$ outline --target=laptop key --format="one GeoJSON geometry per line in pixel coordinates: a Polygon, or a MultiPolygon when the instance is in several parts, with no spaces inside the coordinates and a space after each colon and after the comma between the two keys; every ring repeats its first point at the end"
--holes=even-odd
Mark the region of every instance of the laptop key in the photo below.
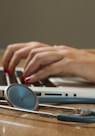
{"type": "Polygon", "coordinates": [[[50,87],[55,87],[55,85],[51,82],[50,82],[48,78],[46,79],[41,80],[41,81],[43,84],[43,86],[50,87]]]}
{"type": "Polygon", "coordinates": [[[4,71],[2,70],[0,70],[0,84],[1,86],[6,85],[7,85],[7,84],[4,71]]]}
{"type": "Polygon", "coordinates": [[[10,82],[11,84],[16,83],[17,83],[16,77],[14,73],[9,76],[10,82]]]}

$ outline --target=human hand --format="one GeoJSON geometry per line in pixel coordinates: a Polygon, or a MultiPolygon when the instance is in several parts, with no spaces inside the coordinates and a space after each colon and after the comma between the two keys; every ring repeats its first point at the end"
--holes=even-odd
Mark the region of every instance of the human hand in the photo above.
{"type": "Polygon", "coordinates": [[[95,74],[94,76],[95,70],[95,54],[90,51],[81,49],[77,49],[62,45],[63,46],[50,46],[46,44],[37,42],[30,42],[28,43],[23,43],[11,45],[9,45],[4,54],[3,59],[3,65],[5,69],[6,70],[10,73],[12,73],[19,62],[22,58],[26,58],[26,61],[24,69],[23,77],[25,82],[34,82],[41,79],[45,78],[49,76],[58,74],[71,75],[82,77],[92,82],[95,82],[95,74]]]}
{"type": "Polygon", "coordinates": [[[92,73],[95,73],[95,55],[92,53],[87,52],[89,51],[77,49],[62,45],[63,46],[57,46],[42,48],[44,47],[40,48],[33,49],[31,53],[29,55],[27,59],[23,75],[25,79],[25,82],[34,82],[41,79],[45,78],[49,76],[58,74],[71,75],[82,77],[92,82],[95,82],[95,75],[92,73]]]}
{"type": "Polygon", "coordinates": [[[17,65],[20,61],[21,59],[26,58],[27,58],[29,54],[32,50],[32,49],[37,48],[44,47],[42,48],[49,46],[49,45],[43,43],[37,42],[29,42],[25,43],[19,43],[8,45],[8,46],[3,56],[2,61],[5,72],[6,70],[9,74],[13,73],[14,70],[17,65]]]}

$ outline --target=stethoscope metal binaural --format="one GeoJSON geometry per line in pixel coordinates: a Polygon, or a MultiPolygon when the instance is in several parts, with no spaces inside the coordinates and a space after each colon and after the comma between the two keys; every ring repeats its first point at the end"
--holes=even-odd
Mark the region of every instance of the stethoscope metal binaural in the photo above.
{"type": "Polygon", "coordinates": [[[46,117],[56,118],[57,120],[71,122],[89,123],[95,123],[95,110],[93,110],[85,108],[75,108],[71,107],[57,106],[52,105],[40,104],[39,103],[38,99],[36,95],[31,89],[24,85],[20,84],[11,84],[13,85],[9,85],[7,89],[4,91],[4,95],[6,102],[10,104],[12,106],[8,106],[0,105],[0,108],[2,108],[18,111],[22,111],[24,112],[36,114],[46,117]],[[43,107],[47,107],[63,110],[72,112],[74,114],[63,114],[59,113],[55,114],[47,112],[36,111],[36,110],[39,106],[43,107]]]}

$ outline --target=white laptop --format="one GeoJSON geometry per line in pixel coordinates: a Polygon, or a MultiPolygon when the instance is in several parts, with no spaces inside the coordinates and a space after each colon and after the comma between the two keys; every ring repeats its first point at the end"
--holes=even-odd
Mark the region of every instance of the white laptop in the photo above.
{"type": "MultiPolygon", "coordinates": [[[[34,91],[39,99],[39,101],[43,103],[43,102],[48,103],[95,103],[95,85],[83,79],[74,77],[54,76],[55,77],[50,77],[46,79],[38,81],[34,83],[30,84],[26,84],[27,86],[27,87],[31,88],[32,91],[34,91]]],[[[3,100],[4,98],[4,90],[11,84],[17,83],[20,84],[25,84],[23,83],[22,83],[21,78],[23,70],[23,68],[17,67],[15,71],[11,76],[8,76],[8,74],[5,74],[2,67],[0,67],[0,99],[3,100]]]]}

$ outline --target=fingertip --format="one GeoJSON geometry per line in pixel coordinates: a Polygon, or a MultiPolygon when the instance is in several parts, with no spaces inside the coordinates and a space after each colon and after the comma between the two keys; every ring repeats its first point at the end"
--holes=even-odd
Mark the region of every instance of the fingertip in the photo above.
{"type": "Polygon", "coordinates": [[[27,77],[23,80],[26,82],[30,81],[31,77],[27,77]]]}
{"type": "Polygon", "coordinates": [[[11,71],[8,69],[4,68],[4,72],[7,73],[9,74],[7,75],[11,75],[11,71]]]}
{"type": "Polygon", "coordinates": [[[3,70],[6,74],[7,70],[4,66],[3,70]]]}
{"type": "Polygon", "coordinates": [[[32,83],[36,81],[37,81],[37,80],[34,75],[30,76],[29,76],[24,79],[24,82],[28,83],[32,83]]]}

